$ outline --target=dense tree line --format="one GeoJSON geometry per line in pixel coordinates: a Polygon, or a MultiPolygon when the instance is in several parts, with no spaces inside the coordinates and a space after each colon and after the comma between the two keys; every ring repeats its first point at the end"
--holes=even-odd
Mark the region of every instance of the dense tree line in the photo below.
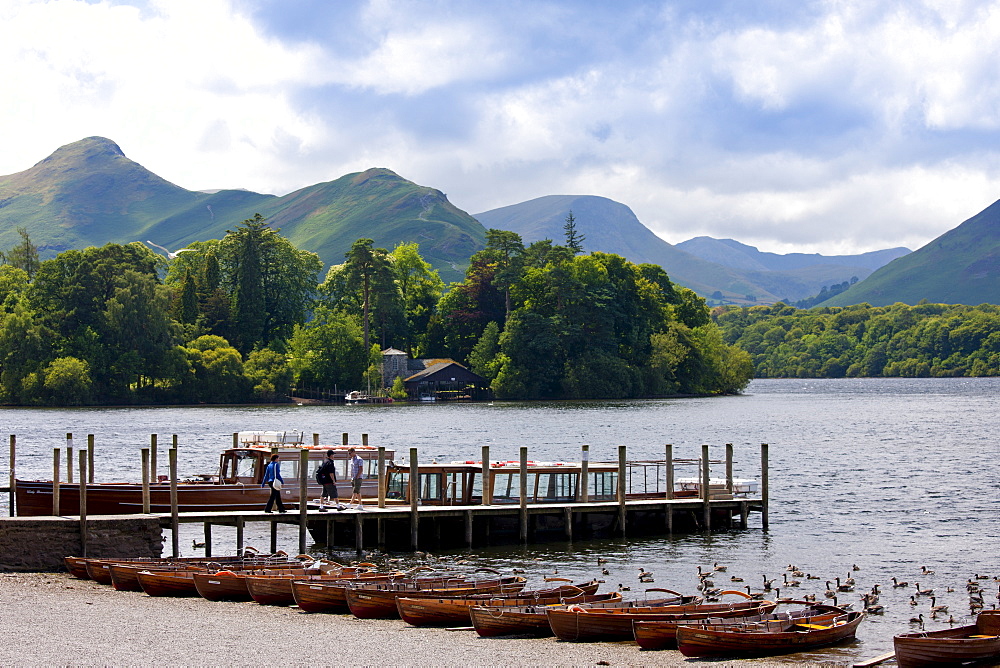
{"type": "Polygon", "coordinates": [[[725,341],[748,351],[752,357],[756,376],[762,378],[789,377],[818,378],[829,377],[939,377],[1000,375],[1000,306],[986,304],[977,306],[951,305],[923,303],[913,306],[898,303],[891,306],[873,307],[867,304],[845,307],[822,307],[803,311],[779,302],[772,306],[757,306],[749,308],[719,307],[712,313],[723,332],[725,341]]]}
{"type": "Polygon", "coordinates": [[[567,246],[545,241],[525,246],[515,233],[489,230],[487,248],[472,258],[465,280],[448,289],[412,243],[388,251],[363,238],[320,281],[321,263],[317,255],[297,249],[258,215],[239,224],[222,239],[197,242],[167,259],[138,242],[66,251],[43,262],[26,232],[18,246],[0,255],[0,403],[48,405],[281,401],[292,383],[325,388],[381,387],[381,349],[395,346],[417,357],[449,357],[470,365],[490,381],[498,396],[516,398],[567,397],[628,397],[683,393],[721,393],[741,391],[751,376],[750,356],[724,342],[703,301],[690,291],[673,285],[659,266],[630,264],[621,257],[599,253],[585,255],[571,215],[566,224],[567,246]]]}

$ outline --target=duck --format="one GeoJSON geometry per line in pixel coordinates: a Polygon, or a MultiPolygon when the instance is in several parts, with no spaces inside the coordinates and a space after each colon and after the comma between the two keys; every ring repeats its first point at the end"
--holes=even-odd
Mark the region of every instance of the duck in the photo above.
{"type": "Polygon", "coordinates": [[[610,573],[609,569],[605,568],[604,567],[601,571],[602,575],[610,575],[610,573]]]}
{"type": "Polygon", "coordinates": [[[980,580],[986,580],[991,578],[987,575],[983,575],[975,574],[975,579],[980,580]]]}
{"type": "Polygon", "coordinates": [[[859,571],[861,570],[859,566],[857,564],[853,564],[852,569],[854,571],[859,571]]]}
{"type": "Polygon", "coordinates": [[[733,582],[744,582],[744,578],[740,577],[733,575],[735,576],[731,576],[730,581],[733,582]]]}
{"type": "Polygon", "coordinates": [[[931,599],[931,608],[932,613],[944,613],[948,612],[949,606],[945,605],[936,605],[936,598],[932,596],[931,599]]]}
{"type": "Polygon", "coordinates": [[[629,591],[632,589],[628,586],[626,586],[620,583],[618,585],[618,591],[620,592],[629,591]]]}
{"type": "Polygon", "coordinates": [[[807,573],[806,575],[806,579],[809,580],[820,580],[821,578],[820,576],[807,573]]]}
{"type": "Polygon", "coordinates": [[[804,596],[803,595],[803,600],[811,602],[815,602],[816,600],[816,595],[814,594],[808,594],[804,596]]]}
{"type": "Polygon", "coordinates": [[[926,566],[922,566],[921,569],[921,574],[924,575],[933,575],[936,571],[928,569],[926,566]]]}
{"type": "Polygon", "coordinates": [[[654,581],[653,574],[650,572],[646,572],[643,568],[639,568],[638,578],[640,582],[648,583],[654,581]]]}
{"type": "Polygon", "coordinates": [[[798,566],[791,564],[789,564],[786,568],[787,571],[791,571],[798,570],[798,566]]]}
{"type": "Polygon", "coordinates": [[[915,583],[916,593],[919,596],[932,596],[934,591],[933,588],[927,589],[920,589],[920,582],[915,583]]]}
{"type": "Polygon", "coordinates": [[[597,560],[597,564],[600,565],[608,563],[608,560],[604,558],[598,556],[597,560]]]}

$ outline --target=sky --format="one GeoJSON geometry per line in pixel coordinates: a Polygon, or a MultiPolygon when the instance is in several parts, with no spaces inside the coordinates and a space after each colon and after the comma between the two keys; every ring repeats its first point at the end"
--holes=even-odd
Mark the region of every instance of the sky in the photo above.
{"type": "Polygon", "coordinates": [[[242,188],[278,195],[372,167],[388,167],[406,179],[444,191],[455,205],[472,214],[546,195],[599,195],[627,204],[647,227],[672,244],[700,235],[735,239],[774,252],[854,253],[899,246],[916,249],[1000,199],[1000,2],[696,0],[667,1],[473,0],[3,0],[0,14],[0,175],[23,171],[66,143],[95,135],[115,140],[127,156],[166,179],[188,189],[242,188]]]}

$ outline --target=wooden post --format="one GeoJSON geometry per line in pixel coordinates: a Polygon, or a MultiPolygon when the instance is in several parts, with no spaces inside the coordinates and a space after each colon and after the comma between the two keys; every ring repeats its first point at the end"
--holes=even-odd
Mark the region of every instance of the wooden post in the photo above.
{"type": "Polygon", "coordinates": [[[761,514],[762,520],[762,528],[767,529],[769,525],[768,518],[768,494],[769,490],[768,483],[768,455],[769,445],[766,443],[761,443],[761,492],[762,510],[761,514]]]}
{"type": "Polygon", "coordinates": [[[490,464],[490,446],[482,446],[481,465],[482,463],[482,478],[481,482],[482,486],[482,505],[490,505],[492,501],[492,484],[493,480],[492,471],[490,464]]]}
{"type": "Polygon", "coordinates": [[[319,448],[320,444],[320,436],[317,432],[312,434],[313,440],[313,447],[319,448]]]}
{"type": "Polygon", "coordinates": [[[704,527],[705,531],[711,531],[710,480],[709,445],[703,443],[702,448],[702,456],[701,481],[703,505],[704,527]]]}
{"type": "Polygon", "coordinates": [[[142,479],[142,511],[145,515],[150,513],[151,500],[150,495],[150,452],[149,448],[141,448],[141,455],[142,479]]]}
{"type": "Polygon", "coordinates": [[[94,458],[95,438],[94,434],[88,434],[87,438],[88,440],[88,446],[87,450],[88,454],[88,474],[87,479],[89,483],[94,483],[94,458]]]}
{"type": "Polygon", "coordinates": [[[244,523],[245,521],[243,516],[239,515],[236,519],[236,540],[237,554],[242,554],[244,547],[244,523]]]}
{"type": "Polygon", "coordinates": [[[342,445],[347,447],[349,439],[349,435],[347,432],[343,432],[342,435],[342,445]]]}
{"type": "Polygon", "coordinates": [[[363,515],[360,511],[355,514],[355,546],[357,555],[361,555],[363,552],[363,544],[364,540],[363,535],[363,515]]]}
{"type": "Polygon", "coordinates": [[[53,466],[52,513],[53,516],[59,516],[61,509],[60,495],[61,487],[61,477],[60,470],[61,454],[59,448],[54,448],[53,453],[53,466]]]}
{"type": "Polygon", "coordinates": [[[522,543],[527,543],[528,539],[528,523],[527,500],[527,446],[520,446],[519,469],[519,513],[520,539],[522,543]]]}
{"type": "Polygon", "coordinates": [[[580,479],[578,483],[578,497],[581,502],[589,504],[589,445],[582,445],[581,450],[581,464],[580,479]]]}
{"type": "Polygon", "coordinates": [[[470,548],[473,546],[473,514],[471,510],[467,510],[465,513],[465,538],[466,546],[470,548]]]}
{"type": "Polygon", "coordinates": [[[150,434],[150,479],[153,484],[158,483],[157,466],[157,442],[158,438],[157,434],[150,434]]]}
{"type": "Polygon", "coordinates": [[[73,483],[73,437],[72,433],[67,433],[66,436],[67,443],[66,447],[67,465],[67,482],[73,483]]]}
{"type": "Polygon", "coordinates": [[[88,556],[87,506],[87,451],[79,451],[79,507],[80,529],[82,552],[83,558],[88,556]]]}
{"type": "Polygon", "coordinates": [[[378,446],[378,508],[384,508],[387,489],[387,478],[385,452],[385,446],[378,446]]]}
{"type": "Polygon", "coordinates": [[[727,443],[726,446],[726,488],[728,493],[732,494],[734,489],[733,474],[733,443],[727,443]]]}
{"type": "Polygon", "coordinates": [[[626,446],[623,445],[618,447],[618,474],[617,499],[619,506],[619,524],[621,535],[624,537],[626,533],[626,521],[627,517],[626,496],[626,482],[627,460],[626,446]]]}
{"type": "Polygon", "coordinates": [[[277,522],[271,519],[270,526],[270,553],[273,554],[277,551],[277,522]]]}
{"type": "Polygon", "coordinates": [[[16,456],[16,435],[9,435],[10,464],[9,467],[9,516],[15,516],[15,505],[16,483],[15,468],[16,456]]]}
{"type": "Polygon", "coordinates": [[[172,438],[172,449],[176,450],[178,447],[178,435],[173,433],[172,438]]]}
{"type": "Polygon", "coordinates": [[[417,550],[419,543],[419,523],[418,506],[420,494],[420,487],[417,448],[410,448],[409,467],[409,485],[411,546],[413,550],[417,550]]]}
{"type": "Polygon", "coordinates": [[[564,507],[563,511],[564,515],[565,532],[565,536],[568,541],[573,541],[573,519],[572,508],[568,507],[564,507]]]}
{"type": "Polygon", "coordinates": [[[205,522],[204,527],[205,557],[212,557],[212,524],[209,522],[205,522]]]}
{"type": "Polygon", "coordinates": [[[368,447],[369,443],[369,434],[365,433],[362,433],[362,446],[364,447],[368,447]]]}
{"type": "Polygon", "coordinates": [[[665,516],[666,529],[669,534],[673,534],[673,504],[669,502],[674,499],[674,485],[673,444],[665,444],[665,479],[666,493],[665,516]]]}
{"type": "Polygon", "coordinates": [[[171,524],[172,530],[172,553],[174,558],[180,557],[178,527],[179,529],[178,506],[178,494],[177,485],[178,481],[177,470],[177,451],[175,447],[168,451],[170,486],[171,524]]]}
{"type": "Polygon", "coordinates": [[[309,451],[305,449],[301,449],[299,459],[299,554],[305,553],[306,549],[308,509],[308,500],[307,495],[309,451]]]}
{"type": "Polygon", "coordinates": [[[238,432],[234,432],[233,434],[232,432],[232,447],[235,448],[239,447],[239,436],[238,432]]]}
{"type": "Polygon", "coordinates": [[[740,529],[747,529],[748,519],[748,505],[749,505],[747,501],[740,501],[740,529]]]}

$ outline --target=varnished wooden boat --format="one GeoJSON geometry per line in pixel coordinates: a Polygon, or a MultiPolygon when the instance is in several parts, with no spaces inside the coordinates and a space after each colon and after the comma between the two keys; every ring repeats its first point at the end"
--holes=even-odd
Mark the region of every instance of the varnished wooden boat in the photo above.
{"type": "Polygon", "coordinates": [[[398,618],[399,614],[395,599],[401,596],[420,597],[438,597],[444,595],[464,595],[484,593],[514,593],[523,589],[525,582],[524,577],[514,576],[507,576],[501,578],[470,580],[459,578],[437,585],[428,585],[419,582],[411,583],[401,583],[355,584],[345,590],[345,594],[351,613],[360,618],[398,618]]]}
{"type": "Polygon", "coordinates": [[[86,565],[87,559],[82,557],[66,556],[64,559],[64,563],[70,574],[79,579],[90,579],[86,569],[86,565]]]}
{"type": "Polygon", "coordinates": [[[165,571],[145,570],[137,572],[136,577],[143,591],[150,596],[161,597],[195,597],[199,595],[194,583],[195,570],[179,571],[165,571]]]}
{"type": "Polygon", "coordinates": [[[975,624],[959,627],[927,632],[914,632],[899,634],[894,637],[894,647],[897,665],[901,668],[915,668],[930,666],[955,665],[971,662],[1000,662],[1000,610],[980,611],[975,624]]]}
{"type": "MultiPolygon", "coordinates": [[[[296,605],[304,612],[350,613],[346,597],[346,589],[357,583],[351,580],[317,581],[297,581],[292,582],[292,590],[296,605]]],[[[455,577],[426,577],[416,578],[406,575],[378,573],[366,578],[366,582],[420,582],[429,587],[436,584],[440,585],[455,581],[455,577]]]]}
{"type": "Polygon", "coordinates": [[[251,558],[232,557],[222,560],[199,558],[190,559],[145,561],[135,562],[129,561],[121,562],[99,561],[87,566],[103,576],[105,568],[110,575],[112,587],[120,591],[143,591],[138,579],[138,571],[154,569],[159,572],[191,570],[209,571],[214,572],[224,568],[235,571],[244,570],[299,567],[303,562],[296,559],[290,560],[286,557],[257,557],[251,558]]]}
{"type": "MultiPolygon", "coordinates": [[[[516,606],[475,606],[469,609],[469,613],[472,624],[478,634],[483,637],[492,637],[514,635],[530,635],[543,637],[553,635],[545,613],[548,603],[516,606]]],[[[574,599],[574,604],[593,603],[605,603],[612,604],[620,602],[622,597],[618,591],[604,594],[593,594],[574,599]]]]}
{"type": "Polygon", "coordinates": [[[557,587],[530,591],[520,591],[514,594],[479,594],[430,598],[426,597],[398,597],[396,602],[400,618],[414,626],[437,625],[467,625],[471,622],[469,609],[474,606],[518,606],[584,602],[582,597],[596,593],[600,583],[593,581],[574,585],[565,585],[557,587]]]}
{"type": "MultiPolygon", "coordinates": [[[[113,588],[118,591],[143,591],[138,578],[138,572],[151,569],[149,564],[114,563],[109,563],[109,569],[113,588]]],[[[188,564],[160,564],[155,567],[161,571],[181,571],[198,570],[200,566],[188,564]]]]}
{"type": "Polygon", "coordinates": [[[743,657],[766,656],[797,652],[838,643],[854,638],[858,626],[865,617],[864,612],[850,612],[843,615],[821,617],[808,622],[799,620],[787,621],[782,620],[731,624],[698,624],[678,627],[676,631],[677,645],[682,654],[689,657],[743,657]]]}
{"type": "Polygon", "coordinates": [[[246,576],[246,584],[252,599],[256,602],[263,605],[293,605],[295,601],[292,586],[295,581],[316,582],[350,582],[391,575],[386,573],[378,573],[365,568],[346,567],[339,570],[317,575],[275,574],[257,573],[246,576]]]}
{"type": "Polygon", "coordinates": [[[235,562],[272,563],[300,563],[291,559],[283,551],[273,555],[252,555],[248,552],[244,555],[233,555],[213,557],[181,557],[177,558],[167,557],[84,557],[68,556],[64,557],[64,563],[68,571],[77,578],[84,579],[92,579],[87,567],[93,564],[94,572],[98,574],[103,584],[113,584],[110,574],[103,572],[110,569],[104,568],[98,569],[97,564],[115,563],[120,564],[132,564],[149,568],[154,568],[163,565],[194,564],[231,564],[235,562]]]}
{"type": "MultiPolygon", "coordinates": [[[[679,626],[706,621],[703,617],[698,619],[646,620],[634,620],[633,625],[633,634],[640,647],[647,650],[655,650],[677,648],[676,631],[679,626]]],[[[768,621],[766,620],[804,620],[822,615],[835,616],[846,614],[845,610],[833,606],[795,601],[808,607],[791,611],[729,618],[720,623],[729,624],[768,621]]]]}
{"type": "Polygon", "coordinates": [[[193,577],[196,589],[201,596],[211,601],[253,601],[248,586],[248,576],[257,575],[288,575],[294,578],[323,574],[319,569],[268,569],[264,571],[243,571],[225,570],[212,573],[196,572],[193,577]]]}
{"type": "Polygon", "coordinates": [[[696,620],[766,614],[774,610],[777,603],[766,601],[744,600],[731,603],[701,603],[699,599],[680,601],[676,603],[656,606],[642,605],[596,608],[577,605],[547,609],[546,614],[552,631],[560,640],[588,642],[610,640],[634,640],[633,622],[643,620],[675,621],[684,620],[696,620]]]}

